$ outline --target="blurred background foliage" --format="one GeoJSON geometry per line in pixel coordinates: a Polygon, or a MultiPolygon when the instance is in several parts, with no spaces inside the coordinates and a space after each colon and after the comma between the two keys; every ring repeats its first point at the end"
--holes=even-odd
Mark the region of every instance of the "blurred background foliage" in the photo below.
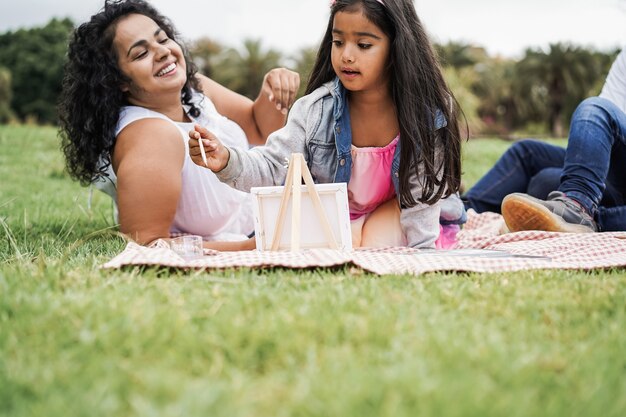
{"type": "Polygon", "coordinates": [[[56,102],[61,89],[61,83],[66,52],[68,36],[74,26],[70,19],[52,19],[45,26],[19,30],[0,34],[0,65],[10,72],[8,76],[0,74],[0,122],[12,118],[25,122],[53,123],[56,119],[56,102]],[[2,112],[7,105],[10,112],[2,112]]]}
{"type": "MultiPolygon", "coordinates": [[[[528,48],[518,60],[490,55],[482,47],[458,42],[435,45],[447,80],[460,105],[471,137],[488,136],[512,137],[519,135],[566,137],[570,117],[578,103],[586,97],[599,94],[605,77],[619,50],[599,51],[564,43],[551,44],[548,49],[528,48]]],[[[0,33],[0,123],[29,123],[52,124],[56,122],[56,102],[60,90],[68,38],[75,25],[68,19],[52,19],[44,26],[0,33]]],[[[299,72],[302,80],[300,96],[304,91],[317,51],[315,46],[304,47],[292,55],[266,47],[257,39],[247,39],[239,46],[224,45],[209,38],[199,38],[186,44],[200,72],[233,90],[252,99],[257,97],[264,74],[271,68],[285,66],[299,72]]]]}

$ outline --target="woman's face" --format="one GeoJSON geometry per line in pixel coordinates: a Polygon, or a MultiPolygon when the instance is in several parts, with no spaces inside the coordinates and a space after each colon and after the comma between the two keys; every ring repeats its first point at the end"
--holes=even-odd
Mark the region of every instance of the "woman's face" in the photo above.
{"type": "Polygon", "coordinates": [[[113,45],[117,54],[119,68],[123,74],[129,78],[130,82],[121,86],[121,90],[129,94],[129,101],[143,103],[165,93],[180,93],[186,81],[186,65],[181,47],[174,41],[149,17],[138,14],[130,14],[120,20],[117,24],[113,45]]]}

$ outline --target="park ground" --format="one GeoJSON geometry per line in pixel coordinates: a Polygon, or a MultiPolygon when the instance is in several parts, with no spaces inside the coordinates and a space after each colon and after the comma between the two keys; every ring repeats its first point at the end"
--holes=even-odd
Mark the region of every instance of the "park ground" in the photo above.
{"type": "MultiPolygon", "coordinates": [[[[539,416],[626,416],[626,275],[623,270],[583,271],[534,271],[500,274],[437,273],[418,276],[376,276],[347,268],[328,270],[241,270],[190,272],[152,269],[100,270],[99,266],[123,250],[125,242],[115,231],[109,197],[89,191],[71,180],[65,172],[55,128],[25,126],[0,126],[0,416],[539,416]]],[[[470,187],[511,143],[475,138],[464,145],[464,183],[470,187]]]]}

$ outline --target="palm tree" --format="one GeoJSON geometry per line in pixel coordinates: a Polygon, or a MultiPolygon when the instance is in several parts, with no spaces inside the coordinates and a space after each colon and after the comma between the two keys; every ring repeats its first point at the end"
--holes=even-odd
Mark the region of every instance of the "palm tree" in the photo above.
{"type": "MultiPolygon", "coordinates": [[[[603,86],[605,82],[606,77],[612,65],[620,51],[620,49],[616,49],[607,53],[601,52],[593,52],[594,58],[598,62],[600,69],[598,77],[590,88],[587,95],[590,96],[595,96],[599,95],[603,86]]],[[[624,3],[626,6],[626,1],[624,3]]]]}
{"type": "Polygon", "coordinates": [[[223,49],[222,45],[215,41],[206,37],[202,37],[191,44],[190,51],[191,55],[195,64],[198,66],[199,72],[211,78],[214,76],[214,68],[215,64],[214,62],[219,56],[223,49]]]}
{"type": "Polygon", "coordinates": [[[477,135],[483,129],[484,125],[479,116],[478,111],[480,104],[480,100],[471,89],[476,80],[476,72],[471,68],[458,68],[448,67],[444,69],[444,76],[449,88],[453,93],[460,107],[464,123],[461,123],[462,133],[463,138],[477,135]],[[467,126],[467,132],[464,130],[467,126]]]}
{"type": "Polygon", "coordinates": [[[519,109],[521,105],[520,100],[514,90],[515,67],[516,62],[512,60],[498,57],[490,58],[486,61],[476,65],[474,69],[477,75],[472,89],[481,101],[477,111],[485,124],[485,128],[492,133],[506,135],[517,126],[520,113],[519,109]]]}
{"type": "Polygon", "coordinates": [[[602,64],[590,51],[574,46],[558,43],[550,45],[548,53],[538,50],[526,50],[525,56],[519,63],[517,67],[518,92],[531,104],[539,99],[544,101],[547,112],[547,120],[550,130],[555,137],[563,137],[565,132],[565,118],[571,114],[576,105],[586,97],[591,87],[596,81],[602,71],[602,64]]]}
{"type": "Polygon", "coordinates": [[[445,67],[452,67],[456,69],[473,66],[486,60],[488,56],[484,48],[468,44],[453,41],[446,44],[438,44],[434,45],[436,51],[441,63],[445,67]]]}
{"type": "Polygon", "coordinates": [[[264,75],[271,69],[280,66],[281,57],[280,53],[271,49],[266,51],[262,47],[260,40],[254,40],[248,39],[244,41],[244,48],[242,52],[232,48],[225,51],[220,57],[221,59],[214,65],[214,79],[230,89],[255,100],[263,81],[264,75]]]}
{"type": "Polygon", "coordinates": [[[294,58],[295,64],[295,71],[299,73],[301,81],[300,86],[298,92],[298,97],[301,97],[306,89],[308,82],[309,77],[314,65],[317,53],[318,47],[306,47],[299,50],[294,58]]]}

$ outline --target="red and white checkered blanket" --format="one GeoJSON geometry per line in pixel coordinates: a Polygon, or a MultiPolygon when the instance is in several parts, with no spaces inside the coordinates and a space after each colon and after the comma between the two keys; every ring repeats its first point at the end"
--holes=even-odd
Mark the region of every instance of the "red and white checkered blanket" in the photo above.
{"type": "Polygon", "coordinates": [[[459,241],[454,250],[419,250],[402,247],[378,249],[360,249],[350,252],[344,252],[327,249],[313,249],[296,252],[268,252],[252,251],[230,252],[205,251],[205,257],[197,260],[185,260],[169,249],[167,243],[161,241],[151,247],[144,247],[130,242],[123,252],[102,266],[105,270],[130,266],[154,266],[189,269],[260,268],[284,267],[296,269],[352,265],[375,274],[419,274],[435,271],[498,272],[538,269],[563,269],[586,270],[619,267],[626,267],[626,232],[574,234],[533,231],[499,234],[504,224],[501,216],[493,213],[476,214],[470,211],[467,224],[459,234],[459,241]]]}

